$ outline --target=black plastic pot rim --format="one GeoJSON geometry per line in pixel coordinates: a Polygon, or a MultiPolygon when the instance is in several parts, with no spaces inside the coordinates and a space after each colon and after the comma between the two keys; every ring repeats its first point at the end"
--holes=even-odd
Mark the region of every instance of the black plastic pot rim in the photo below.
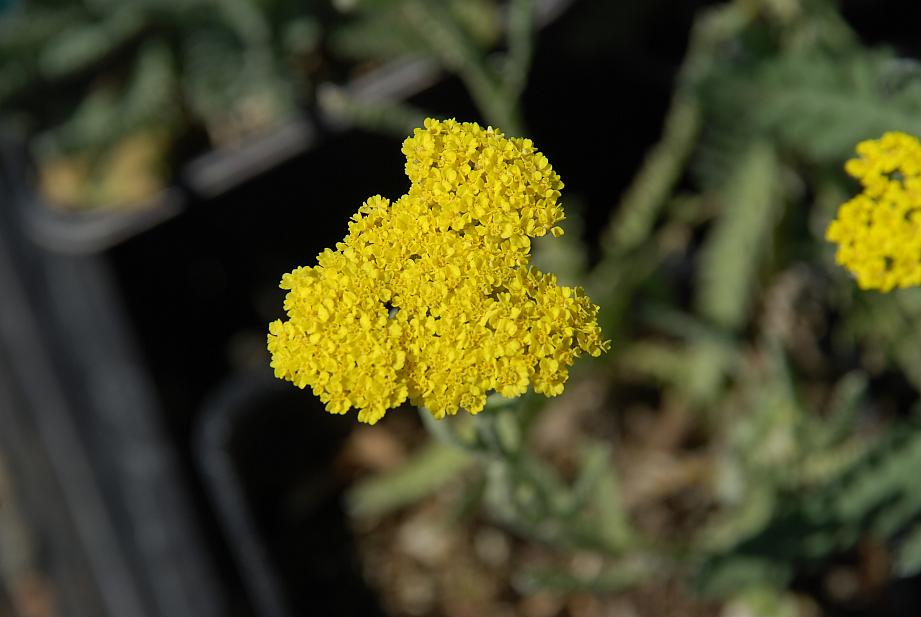
{"type": "MultiPolygon", "coordinates": [[[[238,146],[216,149],[197,157],[186,163],[176,182],[148,200],[105,209],[75,212],[57,208],[46,200],[37,197],[28,204],[24,216],[29,234],[34,241],[45,248],[61,253],[84,254],[100,252],[180,214],[195,200],[214,198],[250,180],[319,145],[327,135],[338,135],[352,127],[348,124],[322,113],[318,120],[302,117],[285,123],[262,134],[251,137],[238,146]]],[[[438,78],[439,70],[434,63],[414,58],[406,58],[389,63],[343,87],[353,97],[371,102],[405,99],[433,84],[438,78]]]]}

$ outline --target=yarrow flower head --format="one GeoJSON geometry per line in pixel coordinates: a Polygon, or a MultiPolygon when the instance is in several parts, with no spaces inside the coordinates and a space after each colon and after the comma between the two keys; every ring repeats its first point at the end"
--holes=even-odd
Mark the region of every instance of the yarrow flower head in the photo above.
{"type": "Polygon", "coordinates": [[[289,319],[270,323],[268,341],[275,375],[302,388],[309,386],[333,414],[358,408],[358,420],[372,424],[407,399],[440,418],[461,408],[475,414],[482,409],[491,390],[509,398],[524,394],[529,387],[550,397],[561,393],[574,359],[584,352],[597,357],[611,345],[602,339],[596,317],[598,309],[580,289],[559,286],[555,277],[530,266],[531,237],[561,236],[560,178],[528,139],[506,138],[497,130],[465,122],[429,120],[402,144],[411,189],[394,202],[377,195],[368,199],[351,219],[345,239],[319,255],[315,266],[298,268],[282,277],[281,288],[288,290],[284,304],[289,319]]]}
{"type": "Polygon", "coordinates": [[[862,193],[842,205],[826,233],[827,239],[838,244],[835,260],[854,274],[860,287],[888,292],[894,288],[921,285],[921,143],[913,136],[898,132],[888,132],[880,139],[861,142],[856,149],[859,157],[846,162],[845,171],[860,181],[863,187],[862,193]]]}

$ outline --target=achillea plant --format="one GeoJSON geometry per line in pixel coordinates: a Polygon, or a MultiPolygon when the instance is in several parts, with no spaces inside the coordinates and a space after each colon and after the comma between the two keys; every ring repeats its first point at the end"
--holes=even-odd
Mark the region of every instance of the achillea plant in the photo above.
{"type": "Polygon", "coordinates": [[[482,410],[491,390],[510,398],[523,394],[529,387],[549,397],[562,393],[571,363],[584,351],[596,357],[609,348],[609,341],[603,341],[596,318],[598,309],[580,289],[558,286],[555,277],[530,266],[530,237],[561,236],[560,178],[528,139],[506,138],[499,131],[470,123],[430,120],[402,145],[411,189],[394,202],[377,195],[367,200],[352,218],[345,240],[319,254],[316,266],[298,268],[282,277],[288,320],[270,323],[268,343],[276,376],[303,388],[309,385],[331,413],[344,413],[355,406],[360,421],[373,424],[404,400],[426,408],[439,419],[462,408],[474,414],[482,410]]]}
{"type": "Polygon", "coordinates": [[[848,161],[845,170],[862,183],[863,192],[841,206],[835,219],[827,229],[827,239],[838,244],[836,260],[854,274],[860,287],[888,292],[894,288],[921,285],[921,143],[913,136],[897,132],[888,132],[880,139],[861,142],[857,147],[858,158],[848,161]]]}

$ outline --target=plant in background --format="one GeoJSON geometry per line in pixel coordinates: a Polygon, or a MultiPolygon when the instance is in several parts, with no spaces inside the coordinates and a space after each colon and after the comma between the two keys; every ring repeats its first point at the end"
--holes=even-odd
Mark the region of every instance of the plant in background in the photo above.
{"type": "MultiPolygon", "coordinates": [[[[355,73],[397,57],[418,56],[461,73],[489,121],[518,133],[517,103],[530,55],[532,0],[515,0],[510,11],[509,33],[514,49],[501,80],[488,65],[485,54],[495,45],[502,27],[497,0],[455,1],[436,7],[425,2],[394,0],[338,2],[339,15],[324,2],[289,0],[228,0],[216,3],[198,0],[120,2],[116,0],[64,3],[47,0],[26,0],[0,16],[0,123],[29,139],[39,164],[43,192],[57,205],[87,207],[132,205],[156,194],[188,158],[210,148],[232,147],[294,119],[312,104],[316,83],[322,73],[355,73]]],[[[422,113],[399,105],[369,106],[326,83],[323,92],[339,92],[340,96],[320,96],[353,122],[404,132],[422,121],[422,113]]]]}
{"type": "MultiPolygon", "coordinates": [[[[331,46],[344,56],[362,61],[378,61],[383,58],[422,58],[433,68],[455,74],[461,79],[470,97],[485,121],[512,134],[524,134],[520,98],[526,84],[532,58],[538,5],[543,4],[544,9],[566,2],[537,3],[533,0],[509,0],[506,4],[486,0],[448,0],[439,4],[422,0],[342,0],[338,4],[355,18],[332,34],[331,46]],[[495,46],[504,42],[506,50],[496,58],[495,46]],[[501,41],[504,26],[506,41],[501,41]]],[[[358,101],[345,91],[334,87],[326,87],[319,92],[318,101],[322,109],[333,116],[340,116],[357,125],[401,135],[419,124],[428,113],[410,104],[392,101],[358,101]]]]}
{"type": "Polygon", "coordinates": [[[530,266],[531,238],[562,235],[563,208],[558,204],[562,183],[546,159],[528,139],[504,137],[499,131],[474,124],[428,119],[403,146],[411,189],[393,203],[377,195],[367,200],[349,224],[349,234],[336,248],[319,254],[317,266],[298,268],[282,278],[288,320],[271,323],[268,344],[276,376],[313,389],[331,413],[343,413],[356,406],[359,420],[373,424],[407,399],[440,418],[463,409],[475,414],[484,408],[489,391],[509,398],[523,395],[530,385],[538,394],[560,395],[574,359],[584,352],[597,356],[609,348],[595,320],[598,309],[578,288],[557,286],[555,277],[530,266]]]}
{"type": "Polygon", "coordinates": [[[838,244],[836,260],[854,274],[861,288],[887,292],[896,287],[908,287],[921,285],[921,145],[915,137],[902,133],[892,132],[886,134],[880,139],[861,142],[856,148],[860,158],[849,160],[846,167],[848,173],[859,180],[863,187],[863,193],[842,205],[826,234],[827,239],[838,244]]]}
{"type": "MultiPolygon", "coordinates": [[[[916,61],[897,57],[891,50],[863,46],[832,1],[786,2],[732,2],[702,12],[696,21],[661,140],[651,151],[617,209],[601,245],[603,257],[586,286],[603,308],[598,318],[607,333],[621,342],[607,358],[618,368],[611,388],[622,394],[637,386],[660,389],[658,415],[687,417],[696,447],[680,446],[670,456],[681,462],[706,453],[707,481],[681,484],[674,494],[692,493],[706,512],[687,536],[662,543],[656,554],[684,556],[669,565],[708,595],[742,601],[756,615],[786,614],[753,606],[748,595],[773,598],[778,607],[795,595],[787,586],[797,576],[825,577],[835,560],[859,560],[858,547],[877,546],[889,553],[895,577],[921,572],[921,502],[911,486],[921,434],[917,421],[921,374],[921,297],[914,288],[883,294],[858,293],[827,250],[826,238],[838,243],[837,261],[854,273],[861,287],[886,290],[918,284],[921,235],[917,210],[918,142],[908,134],[920,134],[921,72],[916,61]],[[839,208],[852,188],[840,168],[857,142],[859,157],[845,168],[862,182],[863,193],[839,208]]],[[[623,395],[617,403],[624,410],[639,407],[623,395]]]]}
{"type": "Polygon", "coordinates": [[[109,1],[62,3],[45,0],[28,0],[0,21],[0,120],[32,139],[33,150],[39,162],[43,190],[59,204],[78,206],[117,206],[147,198],[163,187],[195,135],[206,146],[227,146],[291,118],[310,89],[304,61],[316,52],[320,25],[308,6],[286,0],[266,4],[245,0],[212,3],[202,0],[182,0],[170,3],[109,1]]]}

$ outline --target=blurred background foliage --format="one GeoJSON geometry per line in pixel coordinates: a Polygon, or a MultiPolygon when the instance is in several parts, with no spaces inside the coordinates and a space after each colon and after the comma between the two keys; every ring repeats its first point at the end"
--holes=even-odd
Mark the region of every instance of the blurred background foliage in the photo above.
{"type": "Polygon", "coordinates": [[[917,537],[921,491],[912,476],[919,457],[917,406],[920,294],[914,289],[887,295],[862,293],[833,261],[833,249],[822,236],[838,205],[855,189],[840,169],[857,142],[895,129],[917,134],[921,88],[917,62],[863,46],[829,1],[784,2],[763,0],[713,8],[699,16],[660,143],[652,150],[613,218],[603,243],[604,257],[591,276],[593,296],[604,308],[607,332],[614,339],[615,393],[639,385],[656,388],[662,411],[679,408],[693,417],[695,449],[705,451],[711,465],[699,498],[708,503],[704,521],[685,539],[699,589],[724,596],[751,589],[779,589],[823,568],[863,543],[878,543],[894,576],[912,576],[920,569],[917,537]]]}
{"type": "MultiPolygon", "coordinates": [[[[316,109],[318,85],[328,83],[325,100],[331,114],[369,115],[403,133],[420,121],[423,113],[384,106],[376,113],[350,100],[343,90],[333,87],[395,58],[421,58],[462,73],[481,104],[507,127],[516,124],[515,111],[502,107],[520,93],[527,67],[513,66],[501,97],[492,72],[485,67],[484,52],[497,44],[502,27],[500,10],[495,0],[468,0],[431,3],[414,0],[342,0],[333,3],[309,0],[132,0],[24,1],[7,6],[0,16],[0,123],[32,140],[46,194],[59,206],[129,206],[148,198],[172,181],[187,160],[214,148],[231,148],[316,109]]],[[[530,15],[513,9],[511,25],[530,34],[530,15]]],[[[532,3],[516,2],[527,11],[532,3]]]]}

